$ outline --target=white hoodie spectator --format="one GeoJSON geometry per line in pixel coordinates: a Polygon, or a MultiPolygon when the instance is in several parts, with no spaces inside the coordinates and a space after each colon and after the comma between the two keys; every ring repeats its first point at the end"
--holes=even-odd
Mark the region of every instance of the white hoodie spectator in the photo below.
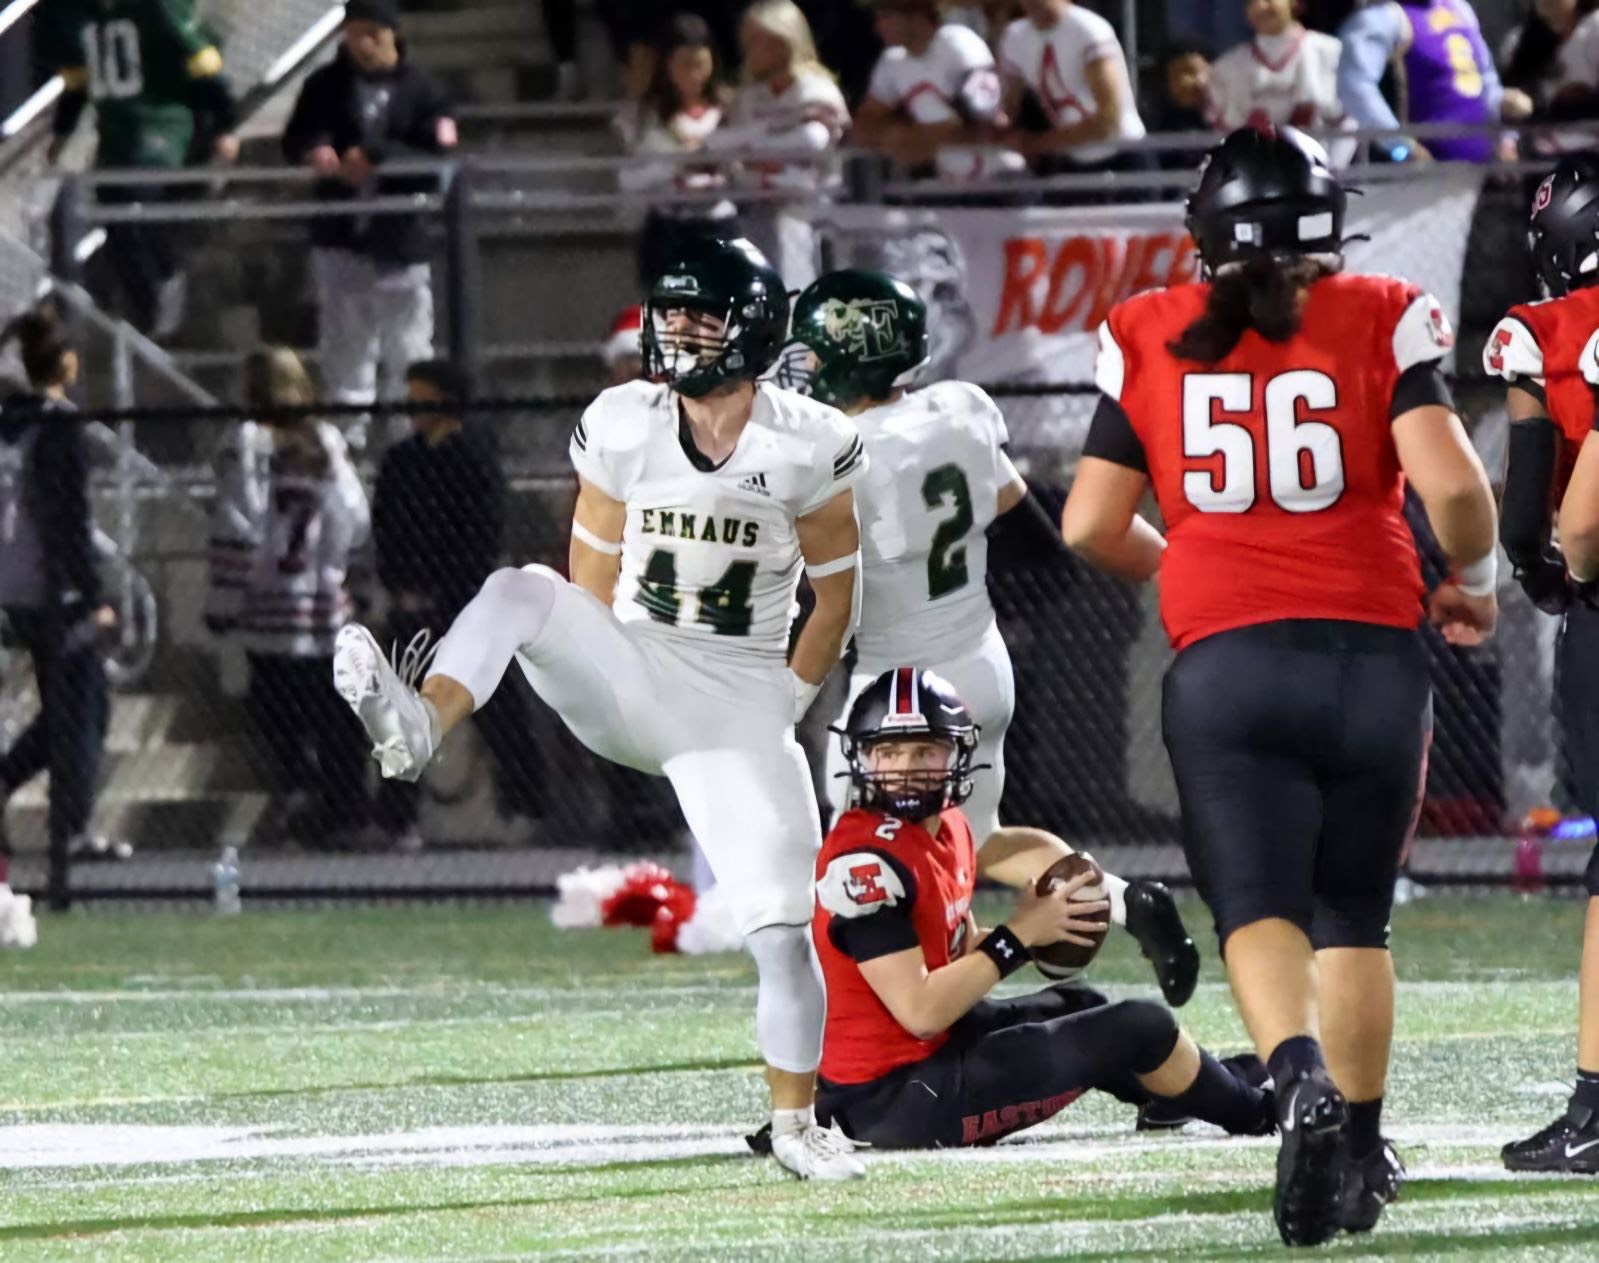
{"type": "Polygon", "coordinates": [[[1058,154],[1079,165],[1097,166],[1115,160],[1120,142],[1141,139],[1145,134],[1127,71],[1123,49],[1109,21],[1069,0],[1026,0],[1027,16],[1010,24],[1000,50],[1007,112],[1013,119],[1025,92],[1033,94],[1050,120],[1052,131],[1026,137],[1027,151],[1034,155],[1058,154]]]}
{"type": "Polygon", "coordinates": [[[1000,120],[1000,82],[993,54],[980,36],[965,25],[941,24],[935,0],[881,0],[876,9],[877,29],[886,47],[875,68],[855,124],[859,141],[912,168],[933,162],[945,181],[971,181],[1022,172],[1026,163],[1016,151],[978,141],[983,131],[1000,120]]]}
{"type": "MultiPolygon", "coordinates": [[[[759,0],[745,13],[740,30],[745,76],[723,124],[710,143],[713,148],[823,153],[836,148],[850,124],[849,111],[838,85],[819,60],[810,26],[794,0],[759,0]]],[[[836,186],[841,178],[837,161],[788,160],[743,162],[738,173],[741,182],[805,193],[836,186]]]]}
{"type": "Polygon", "coordinates": [[[1334,36],[1306,29],[1294,16],[1293,0],[1246,0],[1246,17],[1255,33],[1252,39],[1229,50],[1213,63],[1210,80],[1211,118],[1216,129],[1229,132],[1245,126],[1290,125],[1302,129],[1343,127],[1346,113],[1339,99],[1337,78],[1341,44],[1334,36]]]}

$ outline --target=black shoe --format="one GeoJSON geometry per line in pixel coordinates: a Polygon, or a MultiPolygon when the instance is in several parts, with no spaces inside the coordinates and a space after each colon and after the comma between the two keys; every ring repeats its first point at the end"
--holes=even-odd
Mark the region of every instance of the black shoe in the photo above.
{"type": "Polygon", "coordinates": [[[1599,1113],[1573,1104],[1560,1118],[1527,1139],[1505,1145],[1501,1153],[1505,1167],[1512,1171],[1599,1175],[1599,1113]]]}
{"type": "Polygon", "coordinates": [[[1273,1214],[1282,1239],[1286,1245],[1320,1245],[1339,1232],[1345,1168],[1345,1134],[1349,1113],[1346,1101],[1323,1070],[1278,1086],[1278,1125],[1281,1136],[1273,1214]]]}
{"type": "MultiPolygon", "coordinates": [[[[1262,1129],[1256,1134],[1269,1135],[1275,1130],[1274,1112],[1270,1108],[1270,1075],[1261,1059],[1255,1053],[1243,1053],[1221,1058],[1221,1063],[1232,1071],[1235,1076],[1251,1086],[1267,1090],[1268,1098],[1267,1116],[1262,1119],[1262,1129]]],[[[1148,1100],[1139,1106],[1135,1127],[1137,1131],[1177,1130],[1196,1120],[1193,1116],[1181,1111],[1170,1098],[1156,1098],[1148,1100]]]]}
{"type": "Polygon", "coordinates": [[[1405,1168],[1392,1143],[1384,1138],[1378,1146],[1363,1158],[1349,1157],[1346,1171],[1340,1222],[1345,1231],[1353,1233],[1369,1232],[1374,1228],[1386,1206],[1397,1199],[1406,1178],[1405,1168]]]}
{"type": "Polygon", "coordinates": [[[1193,996],[1199,972],[1199,954],[1183,923],[1174,898],[1165,884],[1150,880],[1129,881],[1125,894],[1127,931],[1137,941],[1144,956],[1151,963],[1166,1002],[1173,1007],[1181,1007],[1193,996]]]}

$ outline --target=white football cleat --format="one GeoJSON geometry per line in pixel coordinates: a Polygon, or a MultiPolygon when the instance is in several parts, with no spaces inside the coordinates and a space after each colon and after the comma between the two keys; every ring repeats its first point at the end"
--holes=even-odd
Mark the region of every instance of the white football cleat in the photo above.
{"type": "Polygon", "coordinates": [[[799,1178],[823,1181],[842,1181],[865,1177],[865,1167],[853,1153],[857,1145],[835,1127],[826,1128],[814,1123],[802,1130],[771,1135],[771,1150],[774,1157],[783,1167],[799,1178]]]}
{"type": "Polygon", "coordinates": [[[391,664],[368,629],[357,624],[348,624],[338,632],[334,662],[334,681],[337,691],[356,714],[374,743],[373,754],[385,778],[416,782],[433,755],[435,746],[430,713],[415,687],[433,655],[428,648],[429,632],[423,631],[414,638],[397,663],[391,664]]]}

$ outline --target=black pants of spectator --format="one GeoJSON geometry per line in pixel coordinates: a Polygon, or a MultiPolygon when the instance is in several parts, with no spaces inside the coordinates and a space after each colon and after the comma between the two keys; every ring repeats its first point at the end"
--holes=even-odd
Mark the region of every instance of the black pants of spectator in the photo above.
{"type": "Polygon", "coordinates": [[[721,219],[682,217],[664,214],[651,209],[641,231],[638,246],[638,266],[641,285],[647,289],[672,266],[692,257],[709,242],[738,237],[742,230],[736,217],[721,219]]]}
{"type": "Polygon", "coordinates": [[[335,834],[363,827],[371,819],[366,785],[371,743],[359,721],[334,689],[332,657],[304,657],[251,652],[247,708],[253,729],[261,741],[275,796],[285,797],[298,790],[311,796],[310,816],[302,822],[311,835],[301,839],[314,845],[335,834]]]}
{"type": "Polygon", "coordinates": [[[557,63],[564,64],[575,62],[577,53],[577,36],[575,0],[541,0],[544,27],[557,63]]]}
{"type": "Polygon", "coordinates": [[[0,758],[0,801],[42,771],[50,774],[49,836],[52,856],[52,902],[62,907],[66,890],[55,890],[54,881],[65,878],[67,849],[71,841],[87,831],[94,807],[109,714],[108,686],[104,666],[89,623],[64,632],[56,618],[41,611],[15,608],[5,611],[13,638],[27,651],[34,665],[41,704],[39,715],[0,758]]]}
{"type": "MultiPolygon", "coordinates": [[[[520,668],[513,663],[490,700],[477,711],[472,720],[496,764],[496,795],[499,808],[504,814],[538,819],[546,816],[544,792],[545,777],[531,703],[532,693],[520,668]]],[[[421,813],[422,785],[392,780],[384,782],[376,804],[376,821],[391,833],[401,833],[415,826],[421,813]]],[[[446,633],[452,619],[424,619],[398,613],[390,619],[390,641],[405,645],[421,630],[429,630],[436,640],[446,633]]]]}
{"type": "MultiPolygon", "coordinates": [[[[120,296],[120,308],[134,325],[146,333],[156,326],[163,288],[182,270],[184,225],[167,223],[119,223],[108,225],[105,247],[99,252],[101,282],[93,286],[99,290],[114,288],[120,296]]],[[[178,191],[154,186],[108,186],[99,189],[98,200],[108,207],[138,202],[148,205],[177,200],[178,191]]]]}
{"type": "Polygon", "coordinates": [[[1152,1072],[1169,1058],[1178,1038],[1175,1020],[1160,1006],[1147,1001],[1109,1002],[1105,996],[1086,987],[1057,986],[1029,995],[979,1003],[952,1028],[949,1040],[932,1056],[861,1085],[818,1084],[817,1113],[824,1123],[837,1123],[848,1136],[879,1148],[920,1149],[990,1144],[1012,1132],[1045,1121],[1089,1089],[1103,1089],[1134,1105],[1151,1099],[1133,1071],[1152,1072]]]}

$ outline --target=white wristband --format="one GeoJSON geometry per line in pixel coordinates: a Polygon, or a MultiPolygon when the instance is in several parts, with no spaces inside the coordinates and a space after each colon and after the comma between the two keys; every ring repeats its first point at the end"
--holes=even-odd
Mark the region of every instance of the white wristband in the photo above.
{"type": "Polygon", "coordinates": [[[1458,570],[1455,582],[1462,592],[1469,596],[1481,598],[1493,594],[1497,586],[1497,551],[1491,551],[1482,558],[1458,570]]]}
{"type": "Polygon", "coordinates": [[[592,549],[608,556],[620,556],[624,548],[620,542],[606,541],[574,519],[571,528],[572,536],[592,549]]]}
{"type": "Polygon", "coordinates": [[[819,579],[856,569],[859,563],[860,552],[856,552],[837,559],[831,562],[814,565],[806,565],[805,572],[810,578],[819,579]]]}
{"type": "Polygon", "coordinates": [[[794,712],[794,724],[800,723],[818,694],[821,686],[808,682],[791,670],[791,680],[793,688],[794,712]]]}

